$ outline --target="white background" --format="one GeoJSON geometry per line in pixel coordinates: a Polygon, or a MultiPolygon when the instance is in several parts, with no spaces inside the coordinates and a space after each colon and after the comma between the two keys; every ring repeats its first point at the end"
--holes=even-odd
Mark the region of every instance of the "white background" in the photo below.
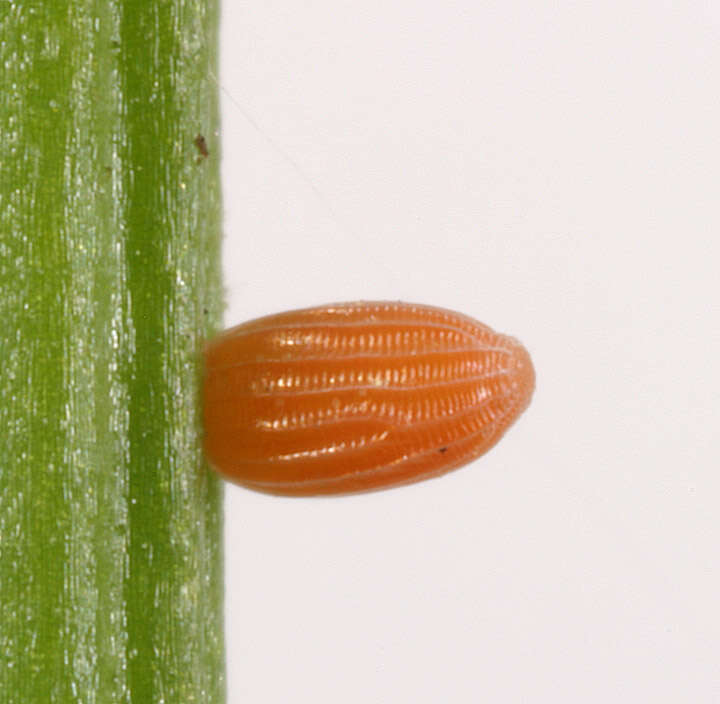
{"type": "Polygon", "coordinates": [[[222,28],[226,324],[289,308],[352,299],[401,299],[458,309],[524,341],[535,361],[538,388],[528,411],[489,455],[444,478],[395,491],[324,500],[272,498],[228,485],[226,542],[229,703],[238,704],[601,702],[720,702],[720,371],[720,5],[715,1],[382,0],[224,0],[222,28]]]}

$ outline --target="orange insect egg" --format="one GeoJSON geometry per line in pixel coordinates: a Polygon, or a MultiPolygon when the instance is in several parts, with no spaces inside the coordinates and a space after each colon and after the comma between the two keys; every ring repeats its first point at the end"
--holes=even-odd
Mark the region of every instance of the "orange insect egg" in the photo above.
{"type": "Polygon", "coordinates": [[[329,305],[267,316],[227,330],[207,344],[204,389],[205,451],[211,465],[229,480],[263,492],[293,496],[349,493],[396,486],[440,475],[473,460],[491,448],[528,405],[534,388],[535,373],[528,352],[516,341],[464,315],[429,306],[389,302],[358,302],[329,305]]]}

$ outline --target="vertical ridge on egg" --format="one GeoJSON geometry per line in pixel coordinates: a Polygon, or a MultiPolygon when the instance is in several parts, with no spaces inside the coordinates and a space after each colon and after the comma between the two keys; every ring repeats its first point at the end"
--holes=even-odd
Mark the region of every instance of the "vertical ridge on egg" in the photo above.
{"type": "Polygon", "coordinates": [[[349,493],[399,485],[442,474],[468,462],[490,449],[529,403],[534,387],[534,371],[528,353],[517,341],[459,313],[423,305],[389,302],[357,302],[323,306],[264,317],[227,330],[207,345],[204,390],[205,450],[211,465],[229,479],[259,491],[289,495],[349,493]]]}

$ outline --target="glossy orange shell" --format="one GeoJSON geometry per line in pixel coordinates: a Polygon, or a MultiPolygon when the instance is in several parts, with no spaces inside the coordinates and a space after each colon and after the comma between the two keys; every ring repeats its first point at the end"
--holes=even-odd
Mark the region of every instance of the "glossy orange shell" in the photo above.
{"type": "Polygon", "coordinates": [[[229,329],[207,344],[204,389],[205,448],[210,464],[228,479],[259,491],[287,495],[339,494],[389,487],[440,475],[471,461],[492,447],[529,403],[534,387],[534,370],[527,351],[515,340],[463,315],[429,306],[390,302],[359,302],[330,305],[267,316],[229,329]]]}

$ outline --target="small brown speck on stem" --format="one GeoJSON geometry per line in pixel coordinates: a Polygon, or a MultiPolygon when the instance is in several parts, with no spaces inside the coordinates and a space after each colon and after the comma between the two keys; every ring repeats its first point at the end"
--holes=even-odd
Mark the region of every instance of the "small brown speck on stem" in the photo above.
{"type": "Polygon", "coordinates": [[[198,151],[199,155],[197,159],[198,163],[205,159],[209,157],[209,152],[207,144],[205,137],[201,134],[197,134],[194,140],[194,143],[198,151]]]}

